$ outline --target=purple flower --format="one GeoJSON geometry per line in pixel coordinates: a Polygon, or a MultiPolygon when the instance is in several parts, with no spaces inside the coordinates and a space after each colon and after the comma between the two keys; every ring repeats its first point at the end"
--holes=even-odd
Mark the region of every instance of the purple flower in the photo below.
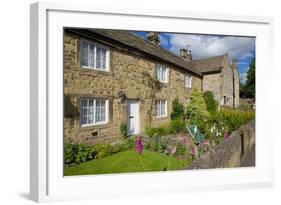
{"type": "Polygon", "coordinates": [[[142,141],[141,143],[141,138],[139,137],[138,136],[135,142],[135,149],[136,151],[139,155],[142,154],[143,148],[142,141]]]}

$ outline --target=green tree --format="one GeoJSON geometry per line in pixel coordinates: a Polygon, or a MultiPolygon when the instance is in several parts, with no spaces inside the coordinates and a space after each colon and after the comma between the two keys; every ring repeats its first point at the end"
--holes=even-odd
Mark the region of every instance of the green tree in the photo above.
{"type": "Polygon", "coordinates": [[[189,104],[187,106],[187,116],[190,123],[198,125],[200,127],[209,115],[205,101],[201,92],[196,88],[191,91],[191,96],[189,104]]]}
{"type": "Polygon", "coordinates": [[[170,116],[172,120],[179,119],[184,119],[185,111],[184,105],[181,103],[180,103],[178,98],[176,97],[172,102],[172,111],[170,116]]]}
{"type": "Polygon", "coordinates": [[[251,62],[249,70],[247,72],[247,78],[245,86],[246,84],[246,92],[248,97],[255,98],[255,58],[253,58],[251,62]]]}
{"type": "Polygon", "coordinates": [[[218,107],[218,103],[215,99],[214,95],[211,91],[207,91],[203,93],[203,96],[206,104],[207,110],[210,114],[212,114],[216,112],[218,107]]]}
{"type": "Polygon", "coordinates": [[[249,70],[247,72],[247,79],[245,83],[246,84],[240,84],[240,97],[251,98],[255,98],[255,58],[253,58],[249,67],[249,70]]]}

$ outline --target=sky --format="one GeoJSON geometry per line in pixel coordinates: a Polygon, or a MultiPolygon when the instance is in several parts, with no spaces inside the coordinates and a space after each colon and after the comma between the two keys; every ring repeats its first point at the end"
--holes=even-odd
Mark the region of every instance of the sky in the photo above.
{"type": "MultiPolygon", "coordinates": [[[[193,59],[205,58],[214,56],[221,55],[228,53],[230,59],[237,58],[237,64],[240,76],[241,82],[243,83],[247,80],[246,73],[252,60],[255,56],[255,37],[239,37],[235,36],[213,35],[187,34],[161,33],[160,32],[160,37],[161,47],[162,47],[179,56],[179,50],[188,46],[192,53],[193,59]]],[[[146,38],[146,32],[132,32],[136,35],[144,39],[146,38]]]]}

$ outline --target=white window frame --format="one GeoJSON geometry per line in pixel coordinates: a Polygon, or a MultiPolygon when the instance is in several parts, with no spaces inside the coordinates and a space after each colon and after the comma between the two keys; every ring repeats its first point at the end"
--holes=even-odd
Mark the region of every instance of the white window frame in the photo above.
{"type": "Polygon", "coordinates": [[[161,100],[156,100],[155,108],[155,112],[156,118],[168,117],[167,116],[167,100],[161,100]],[[164,111],[165,111],[163,115],[161,113],[163,112],[161,112],[163,108],[162,109],[161,102],[162,102],[164,101],[165,105],[164,106],[164,111]],[[160,103],[160,110],[158,113],[158,105],[159,107],[158,103],[160,103]]]}
{"type": "Polygon", "coordinates": [[[169,82],[168,78],[169,80],[169,68],[167,66],[160,64],[156,64],[156,76],[157,80],[158,80],[163,83],[167,83],[169,82]],[[165,68],[164,81],[162,78],[163,76],[162,72],[163,74],[163,68],[165,68]],[[159,75],[159,70],[161,71],[159,75]],[[159,76],[161,75],[162,77],[159,76]]]}
{"type": "MultiPolygon", "coordinates": [[[[98,98],[81,98],[80,101],[80,125],[81,127],[85,127],[97,125],[104,125],[108,123],[109,119],[109,101],[108,99],[98,98]],[[81,123],[82,113],[81,109],[82,107],[82,101],[84,101],[87,100],[87,108],[89,104],[90,99],[91,100],[93,100],[94,120],[93,120],[94,122],[89,124],[83,124],[81,123]],[[105,102],[105,121],[99,122],[95,122],[95,114],[96,102],[98,100],[104,100],[105,102]]],[[[88,114],[87,115],[88,117],[88,114]]]]}
{"type": "Polygon", "coordinates": [[[90,41],[83,39],[81,39],[80,42],[80,66],[83,68],[95,70],[107,72],[111,71],[110,70],[110,52],[108,48],[107,47],[95,42],[90,41]],[[93,67],[88,65],[89,66],[83,65],[82,64],[82,44],[85,43],[90,44],[94,46],[94,65],[93,67]],[[106,50],[105,68],[106,69],[97,68],[96,64],[97,62],[97,56],[96,58],[97,51],[97,47],[98,47],[102,48],[106,50]]]}
{"type": "Polygon", "coordinates": [[[191,88],[192,86],[192,76],[188,74],[186,74],[185,77],[185,88],[191,88]]]}

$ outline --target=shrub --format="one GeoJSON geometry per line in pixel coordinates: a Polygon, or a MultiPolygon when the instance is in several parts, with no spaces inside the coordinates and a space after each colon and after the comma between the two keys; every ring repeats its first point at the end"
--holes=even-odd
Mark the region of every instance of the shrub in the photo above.
{"type": "Polygon", "coordinates": [[[156,135],[160,137],[164,136],[165,135],[169,134],[169,127],[167,126],[162,126],[157,128],[156,129],[156,135]]]}
{"type": "Polygon", "coordinates": [[[186,132],[186,128],[185,123],[183,120],[177,119],[173,119],[175,120],[171,120],[169,129],[169,133],[175,134],[178,133],[182,132],[186,132]]]}
{"type": "Polygon", "coordinates": [[[196,124],[199,128],[203,127],[203,124],[209,115],[209,114],[207,110],[206,104],[202,94],[197,88],[196,88],[192,90],[191,95],[190,101],[188,105],[187,106],[187,113],[188,119],[191,124],[196,124]]]}
{"type": "Polygon", "coordinates": [[[148,127],[145,129],[145,134],[150,137],[154,136],[156,133],[156,129],[158,128],[148,127]]]}
{"type": "Polygon", "coordinates": [[[184,119],[185,111],[184,105],[183,104],[179,102],[178,98],[176,97],[172,102],[172,111],[170,117],[172,120],[177,119],[184,119]]]}
{"type": "Polygon", "coordinates": [[[220,144],[224,137],[225,136],[237,129],[244,124],[246,124],[255,118],[255,112],[253,111],[247,110],[249,111],[244,111],[236,110],[228,108],[228,109],[225,108],[218,111],[214,114],[209,116],[207,121],[206,121],[204,125],[203,132],[206,137],[206,138],[211,140],[216,144],[220,144]]]}
{"type": "Polygon", "coordinates": [[[230,109],[223,109],[219,111],[220,116],[221,120],[222,120],[230,132],[231,132],[239,128],[240,126],[249,122],[255,118],[255,112],[253,111],[242,111],[230,109]]]}
{"type": "Polygon", "coordinates": [[[126,123],[122,123],[120,126],[120,133],[122,138],[125,139],[128,137],[128,133],[127,135],[128,131],[128,128],[126,123]]]}
{"type": "Polygon", "coordinates": [[[99,143],[92,146],[94,147],[92,147],[93,153],[93,157],[96,159],[103,158],[111,155],[112,154],[113,146],[108,143],[99,143]]]}
{"type": "Polygon", "coordinates": [[[166,146],[165,142],[160,139],[161,140],[150,139],[146,144],[145,142],[144,148],[148,150],[162,153],[165,151],[167,146],[166,146]]]}
{"type": "Polygon", "coordinates": [[[205,101],[207,110],[210,114],[212,114],[216,112],[218,107],[218,103],[215,99],[214,95],[211,91],[207,91],[203,93],[203,97],[205,101]]]}
{"type": "Polygon", "coordinates": [[[177,144],[176,153],[177,156],[184,156],[188,155],[189,151],[187,145],[185,144],[177,144]]]}
{"type": "Polygon", "coordinates": [[[72,144],[68,143],[64,145],[64,161],[66,166],[70,166],[76,164],[80,164],[78,163],[84,162],[88,160],[92,159],[92,150],[90,146],[83,144],[79,143],[75,144],[72,144]]]}
{"type": "Polygon", "coordinates": [[[169,126],[167,125],[163,125],[165,126],[156,127],[158,128],[149,127],[145,129],[145,132],[147,136],[151,137],[158,136],[160,137],[166,135],[170,133],[169,128],[169,126]]]}
{"type": "Polygon", "coordinates": [[[125,151],[134,149],[135,145],[135,137],[130,137],[124,140],[123,141],[120,145],[120,150],[118,151],[125,151]]]}

